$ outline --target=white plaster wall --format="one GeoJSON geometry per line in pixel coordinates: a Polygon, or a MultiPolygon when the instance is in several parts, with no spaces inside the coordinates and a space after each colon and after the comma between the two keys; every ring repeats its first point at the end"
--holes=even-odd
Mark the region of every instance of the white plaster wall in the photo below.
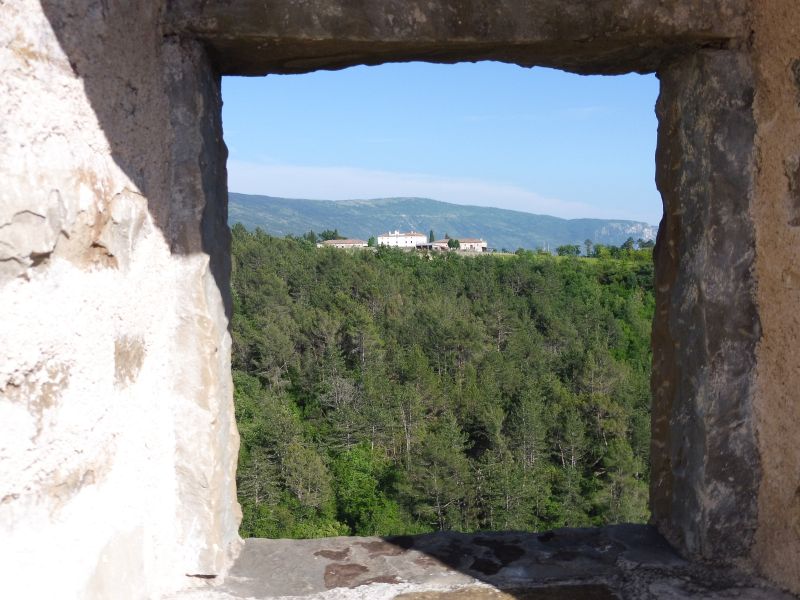
{"type": "MultiPolygon", "coordinates": [[[[31,0],[0,1],[0,324],[0,558],[3,598],[151,598],[192,583],[192,574],[223,575],[240,545],[234,479],[238,440],[233,417],[229,364],[230,346],[221,292],[209,270],[209,256],[195,244],[177,251],[163,225],[171,200],[167,167],[174,139],[163,74],[175,65],[163,65],[159,2],[66,2],[48,7],[31,0]],[[109,114],[120,113],[116,140],[110,140],[96,112],[107,76],[109,114]],[[88,73],[79,57],[61,45],[80,45],[85,38],[87,60],[101,67],[88,73]],[[126,164],[113,144],[125,143],[130,130],[130,162],[126,164]],[[116,48],[108,53],[93,51],[92,44],[116,48]],[[133,173],[148,173],[135,183],[133,173]]],[[[199,231],[203,197],[197,197],[196,221],[181,226],[199,231]]]]}
{"type": "Polygon", "coordinates": [[[405,235],[401,233],[400,235],[391,234],[378,236],[377,241],[378,245],[397,247],[407,247],[414,248],[418,244],[424,244],[428,241],[426,236],[422,235],[405,235]]]}

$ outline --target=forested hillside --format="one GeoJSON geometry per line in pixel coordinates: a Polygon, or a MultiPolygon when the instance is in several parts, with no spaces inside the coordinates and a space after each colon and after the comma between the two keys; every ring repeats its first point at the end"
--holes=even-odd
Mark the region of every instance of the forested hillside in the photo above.
{"type": "Polygon", "coordinates": [[[436,256],[386,249],[353,252],[317,247],[305,240],[277,238],[233,227],[234,369],[236,412],[242,441],[238,477],[243,536],[302,537],[353,534],[400,534],[446,529],[537,530],[566,525],[587,525],[646,520],[649,437],[650,324],[653,312],[652,265],[649,250],[622,250],[618,259],[590,259],[519,252],[514,256],[463,257],[445,253],[436,256]]]}
{"type": "Polygon", "coordinates": [[[367,200],[305,200],[241,194],[230,192],[229,197],[229,223],[243,223],[249,230],[258,227],[273,235],[300,235],[310,230],[337,229],[345,235],[366,240],[383,232],[397,229],[427,232],[432,228],[439,238],[448,233],[453,237],[476,237],[486,239],[491,247],[514,251],[519,248],[532,249],[543,247],[555,248],[565,244],[582,244],[588,239],[595,243],[620,245],[628,238],[649,240],[655,238],[657,228],[642,222],[604,219],[568,219],[490,207],[460,205],[423,198],[387,198],[367,200]]]}

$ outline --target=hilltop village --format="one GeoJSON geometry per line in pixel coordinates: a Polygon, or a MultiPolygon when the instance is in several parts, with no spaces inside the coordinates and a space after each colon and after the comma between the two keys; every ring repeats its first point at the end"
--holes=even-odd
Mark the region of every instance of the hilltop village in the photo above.
{"type": "Polygon", "coordinates": [[[491,251],[486,241],[480,238],[452,238],[447,235],[442,239],[436,240],[432,230],[429,235],[415,231],[403,232],[396,230],[395,231],[383,233],[371,238],[367,241],[356,239],[329,239],[318,243],[316,247],[331,247],[343,249],[364,248],[382,246],[393,247],[408,250],[452,251],[478,253],[491,251]]]}

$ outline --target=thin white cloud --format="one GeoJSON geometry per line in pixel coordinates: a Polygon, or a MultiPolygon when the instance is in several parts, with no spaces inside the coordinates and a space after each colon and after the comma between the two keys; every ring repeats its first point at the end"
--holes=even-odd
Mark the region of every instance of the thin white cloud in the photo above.
{"type": "Polygon", "coordinates": [[[520,113],[514,114],[508,113],[486,114],[469,114],[462,117],[465,122],[471,123],[494,122],[547,122],[557,119],[573,121],[582,121],[590,118],[607,111],[607,107],[598,105],[592,105],[590,106],[584,106],[566,107],[532,113],[520,113]]]}
{"type": "Polygon", "coordinates": [[[228,160],[228,188],[234,192],[293,198],[341,200],[346,199],[368,199],[386,197],[423,197],[460,204],[496,207],[568,218],[590,217],[616,218],[606,210],[587,204],[544,197],[534,192],[512,184],[468,178],[455,178],[415,173],[409,173],[336,166],[327,167],[246,162],[237,160],[228,160]]]}

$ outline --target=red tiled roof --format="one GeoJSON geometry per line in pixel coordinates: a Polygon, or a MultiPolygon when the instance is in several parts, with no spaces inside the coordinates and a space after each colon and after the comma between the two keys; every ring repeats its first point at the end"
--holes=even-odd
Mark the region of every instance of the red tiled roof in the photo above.
{"type": "Polygon", "coordinates": [[[457,240],[461,243],[486,243],[484,239],[470,238],[451,238],[447,239],[437,240],[433,244],[447,244],[450,239],[457,240]]]}
{"type": "Polygon", "coordinates": [[[367,244],[367,242],[362,240],[356,239],[337,239],[333,240],[327,240],[322,243],[326,245],[346,244],[350,245],[351,244],[367,244]]]}

